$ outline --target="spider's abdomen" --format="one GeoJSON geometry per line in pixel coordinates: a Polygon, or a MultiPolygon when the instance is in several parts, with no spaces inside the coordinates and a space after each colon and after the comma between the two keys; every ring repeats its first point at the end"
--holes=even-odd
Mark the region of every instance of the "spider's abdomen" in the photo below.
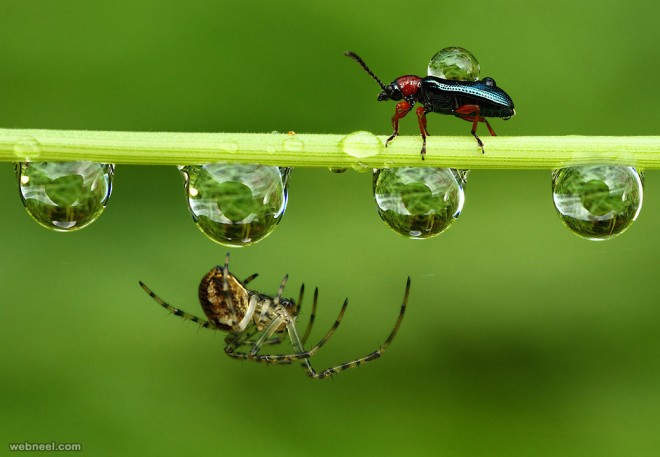
{"type": "Polygon", "coordinates": [[[242,320],[248,309],[248,292],[244,285],[232,274],[228,272],[226,280],[228,291],[224,290],[223,267],[215,267],[203,277],[200,283],[198,292],[200,303],[206,315],[211,322],[217,326],[225,330],[231,330],[236,324],[242,320]]]}

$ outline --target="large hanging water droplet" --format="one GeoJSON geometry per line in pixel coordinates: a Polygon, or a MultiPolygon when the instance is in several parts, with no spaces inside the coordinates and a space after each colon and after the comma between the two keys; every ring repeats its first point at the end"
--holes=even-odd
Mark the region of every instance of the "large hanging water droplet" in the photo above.
{"type": "Polygon", "coordinates": [[[227,246],[245,246],[258,242],[272,232],[283,216],[287,202],[289,168],[247,164],[214,163],[213,164],[186,166],[180,168],[185,178],[185,187],[189,208],[195,222],[202,232],[214,241],[227,246]]]}
{"type": "Polygon", "coordinates": [[[611,238],[625,231],[636,219],[642,207],[643,193],[643,177],[632,167],[601,165],[591,165],[561,169],[553,171],[552,188],[554,205],[563,223],[578,236],[593,240],[602,240],[611,238]]]}
{"type": "Polygon", "coordinates": [[[446,230],[459,215],[464,203],[463,177],[453,169],[422,167],[405,167],[374,170],[373,185],[375,199],[380,217],[395,231],[404,236],[415,239],[422,239],[432,237],[446,230]]]}
{"type": "Polygon", "coordinates": [[[103,211],[111,194],[114,165],[81,161],[79,162],[25,162],[17,165],[17,172],[19,183],[19,190],[24,206],[35,221],[49,229],[66,232],[81,229],[96,220],[103,211]]]}
{"type": "Polygon", "coordinates": [[[480,67],[478,62],[472,53],[463,48],[457,47],[447,47],[437,52],[430,61],[428,67],[428,75],[450,80],[469,81],[476,81],[479,79],[480,67]]]}

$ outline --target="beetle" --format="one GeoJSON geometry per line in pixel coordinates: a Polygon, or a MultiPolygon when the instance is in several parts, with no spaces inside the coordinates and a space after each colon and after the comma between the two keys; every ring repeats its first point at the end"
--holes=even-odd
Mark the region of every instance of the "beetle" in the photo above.
{"type": "Polygon", "coordinates": [[[431,112],[455,116],[473,123],[471,133],[484,154],[484,145],[476,132],[479,121],[485,123],[491,135],[496,136],[486,117],[495,117],[509,120],[515,113],[514,104],[510,96],[503,90],[497,86],[495,80],[489,77],[475,81],[461,81],[444,79],[434,76],[419,77],[414,75],[405,75],[397,78],[387,86],[371,71],[362,58],[352,51],[348,51],[344,54],[356,61],[381,87],[382,91],[378,97],[378,101],[391,100],[398,101],[392,121],[394,132],[386,141],[385,147],[399,135],[399,121],[411,111],[417,101],[422,105],[416,108],[420,131],[423,141],[421,156],[423,161],[426,153],[426,139],[428,135],[426,115],[431,112]]]}

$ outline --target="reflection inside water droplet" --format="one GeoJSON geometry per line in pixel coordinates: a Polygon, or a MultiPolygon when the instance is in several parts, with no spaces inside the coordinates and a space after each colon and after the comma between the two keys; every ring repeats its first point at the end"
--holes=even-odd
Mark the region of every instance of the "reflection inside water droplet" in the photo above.
{"type": "Polygon", "coordinates": [[[431,59],[428,66],[428,75],[438,77],[444,79],[464,81],[477,81],[479,77],[480,67],[474,55],[464,48],[456,47],[447,47],[437,52],[431,59]]]}
{"type": "Polygon", "coordinates": [[[335,167],[330,167],[328,168],[332,173],[339,174],[344,173],[349,169],[345,168],[335,167]]]}
{"type": "Polygon", "coordinates": [[[289,168],[246,164],[215,163],[211,164],[180,167],[185,179],[186,196],[191,213],[196,224],[210,239],[224,245],[233,246],[246,246],[261,240],[272,232],[283,216],[287,202],[289,168]]]}
{"type": "Polygon", "coordinates": [[[114,165],[91,162],[29,162],[17,164],[17,171],[20,195],[26,209],[32,218],[44,227],[58,231],[71,231],[81,229],[96,220],[103,211],[111,194],[114,165]]]}
{"type": "Polygon", "coordinates": [[[415,239],[422,239],[432,237],[446,230],[459,215],[464,204],[463,175],[459,175],[455,170],[425,167],[406,167],[374,170],[373,183],[374,195],[380,217],[395,231],[404,236],[415,239]]]}
{"type": "Polygon", "coordinates": [[[635,221],[641,210],[643,197],[643,178],[634,167],[603,165],[591,165],[560,169],[553,172],[552,188],[554,205],[563,223],[578,236],[593,240],[602,240],[611,238],[623,232],[635,221]]]}

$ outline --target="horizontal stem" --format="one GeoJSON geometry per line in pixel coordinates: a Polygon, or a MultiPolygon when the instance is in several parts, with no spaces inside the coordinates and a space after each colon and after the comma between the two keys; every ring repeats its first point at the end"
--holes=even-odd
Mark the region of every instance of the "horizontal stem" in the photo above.
{"type": "Polygon", "coordinates": [[[619,137],[609,136],[547,136],[483,137],[486,152],[483,156],[472,136],[428,137],[426,161],[420,159],[421,139],[416,136],[400,136],[385,149],[385,136],[375,136],[368,132],[357,132],[347,135],[325,134],[265,133],[193,133],[78,131],[0,129],[0,161],[77,161],[82,160],[120,164],[182,165],[225,161],[299,167],[350,167],[373,168],[416,166],[448,167],[469,169],[486,168],[551,169],[595,163],[634,166],[643,169],[660,169],[660,136],[619,137]]]}

